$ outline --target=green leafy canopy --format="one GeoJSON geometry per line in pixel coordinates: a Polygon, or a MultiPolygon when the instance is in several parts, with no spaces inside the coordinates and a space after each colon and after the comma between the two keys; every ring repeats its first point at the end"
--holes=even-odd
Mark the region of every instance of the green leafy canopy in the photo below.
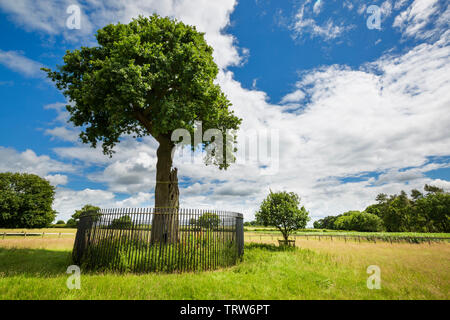
{"type": "Polygon", "coordinates": [[[127,24],[108,25],[98,31],[96,35],[98,46],[67,51],[64,57],[64,65],[58,66],[57,71],[43,68],[71,103],[66,107],[71,116],[70,121],[76,126],[82,127],[80,139],[94,147],[101,141],[104,154],[111,155],[122,134],[137,137],[151,135],[157,140],[170,138],[173,131],[179,128],[187,129],[193,135],[196,121],[202,121],[203,129],[237,130],[242,121],[229,110],[231,104],[215,80],[219,70],[212,57],[213,49],[206,43],[203,33],[198,32],[196,28],[167,17],[163,18],[155,14],[147,18],[140,16],[127,24]]]}
{"type": "Polygon", "coordinates": [[[377,203],[368,206],[363,212],[355,211],[351,211],[335,216],[329,216],[314,222],[314,228],[323,229],[364,231],[412,232],[450,232],[450,194],[437,186],[424,185],[425,194],[416,189],[411,190],[411,199],[405,191],[401,191],[400,194],[389,195],[381,193],[375,199],[377,203]]]}
{"type": "Polygon", "coordinates": [[[0,227],[7,228],[40,228],[49,226],[56,216],[56,212],[52,208],[55,192],[55,188],[46,180],[34,174],[16,173],[7,172],[5,173],[0,173],[0,227]]]}
{"type": "Polygon", "coordinates": [[[255,214],[257,221],[265,226],[273,226],[278,228],[282,233],[286,240],[291,232],[295,230],[304,228],[309,220],[309,212],[304,207],[300,207],[300,199],[298,195],[292,192],[271,192],[263,201],[258,212],[255,214]]]}

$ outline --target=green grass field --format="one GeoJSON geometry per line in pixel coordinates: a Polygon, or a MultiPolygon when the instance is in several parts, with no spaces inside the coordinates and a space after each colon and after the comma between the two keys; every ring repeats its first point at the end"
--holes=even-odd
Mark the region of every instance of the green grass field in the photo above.
{"type": "Polygon", "coordinates": [[[174,274],[123,274],[81,273],[81,290],[69,290],[66,285],[67,277],[66,270],[69,264],[73,238],[36,238],[0,240],[0,299],[450,299],[450,243],[416,244],[363,243],[323,240],[297,240],[297,249],[283,250],[271,244],[272,239],[268,237],[260,243],[251,243],[247,240],[243,261],[236,266],[220,270],[196,273],[174,274]],[[381,270],[381,290],[368,290],[366,283],[368,276],[366,270],[369,265],[378,265],[381,270]]]}

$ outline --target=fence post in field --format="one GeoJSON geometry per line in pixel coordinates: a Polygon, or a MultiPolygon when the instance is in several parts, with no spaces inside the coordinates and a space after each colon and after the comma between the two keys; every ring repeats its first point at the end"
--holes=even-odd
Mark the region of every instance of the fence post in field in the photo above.
{"type": "Polygon", "coordinates": [[[6,233],[5,231],[3,234],[3,239],[5,239],[6,233]]]}
{"type": "Polygon", "coordinates": [[[59,234],[59,238],[61,238],[61,231],[59,234]]]}
{"type": "Polygon", "coordinates": [[[42,233],[42,238],[44,238],[44,236],[45,232],[42,233]]]}
{"type": "Polygon", "coordinates": [[[243,256],[244,250],[245,241],[244,234],[244,227],[243,222],[244,224],[244,219],[242,214],[238,214],[237,221],[237,229],[236,227],[237,235],[237,239],[239,239],[238,245],[239,245],[238,254],[241,258],[243,256]]]}

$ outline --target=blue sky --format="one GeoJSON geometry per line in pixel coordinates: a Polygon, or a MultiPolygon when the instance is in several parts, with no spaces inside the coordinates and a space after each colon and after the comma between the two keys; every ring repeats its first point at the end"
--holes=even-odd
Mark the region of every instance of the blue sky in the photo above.
{"type": "Polygon", "coordinates": [[[221,71],[217,80],[232,102],[234,110],[244,120],[239,143],[244,143],[250,132],[276,131],[278,153],[275,173],[269,174],[260,172],[268,163],[244,161],[223,172],[195,163],[176,162],[181,180],[181,205],[188,207],[205,207],[242,211],[249,220],[269,189],[296,191],[314,219],[354,209],[363,210],[380,192],[391,193],[418,188],[429,182],[450,189],[450,100],[449,27],[450,13],[447,1],[430,0],[376,1],[325,0],[311,1],[230,0],[218,1],[197,0],[191,1],[92,1],[23,1],[0,0],[0,27],[3,33],[0,48],[0,171],[32,172],[48,178],[57,188],[55,207],[60,214],[58,218],[66,219],[86,202],[104,206],[152,206],[157,143],[151,137],[138,142],[125,138],[111,159],[77,141],[78,129],[68,124],[64,98],[38,68],[45,66],[52,68],[61,63],[65,51],[84,46],[95,45],[94,31],[108,23],[127,22],[138,14],[149,15],[154,12],[170,16],[195,25],[206,34],[207,41],[214,47],[214,57],[221,71]],[[79,6],[81,13],[80,29],[71,30],[66,27],[67,7],[72,4],[79,6]],[[370,29],[367,22],[373,15],[366,8],[376,4],[380,14],[380,28],[370,29]]]}

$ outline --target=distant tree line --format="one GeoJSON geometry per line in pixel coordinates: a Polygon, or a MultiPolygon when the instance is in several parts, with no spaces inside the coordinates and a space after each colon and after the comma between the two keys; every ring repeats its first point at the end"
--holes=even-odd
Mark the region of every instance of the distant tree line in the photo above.
{"type": "Polygon", "coordinates": [[[244,222],[244,226],[259,226],[263,224],[261,223],[260,223],[255,220],[251,221],[248,221],[244,222]]]}
{"type": "Polygon", "coordinates": [[[337,216],[329,216],[314,222],[314,228],[323,229],[365,231],[411,232],[450,232],[450,193],[446,192],[442,189],[435,186],[425,185],[423,193],[416,189],[412,190],[409,197],[406,192],[402,191],[398,194],[391,195],[379,194],[376,198],[376,203],[369,206],[362,212],[356,211],[350,211],[337,216]]]}

